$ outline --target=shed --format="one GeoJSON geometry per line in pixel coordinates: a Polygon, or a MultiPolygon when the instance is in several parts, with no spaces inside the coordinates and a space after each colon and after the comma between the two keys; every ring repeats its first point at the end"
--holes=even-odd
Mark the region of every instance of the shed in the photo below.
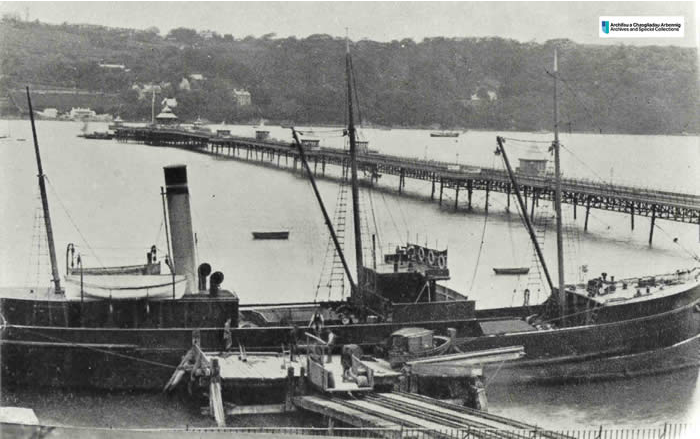
{"type": "Polygon", "coordinates": [[[433,331],[428,329],[420,328],[403,328],[391,334],[391,347],[392,349],[404,351],[410,353],[418,353],[433,348],[433,331]]]}

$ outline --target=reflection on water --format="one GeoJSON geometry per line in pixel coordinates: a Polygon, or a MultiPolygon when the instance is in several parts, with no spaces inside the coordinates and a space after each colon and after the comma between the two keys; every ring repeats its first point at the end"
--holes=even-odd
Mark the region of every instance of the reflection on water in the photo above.
{"type": "MultiPolygon", "coordinates": [[[[206,261],[226,275],[223,287],[236,290],[244,303],[287,302],[328,298],[326,291],[316,292],[329,236],[307,181],[290,173],[173,149],[76,138],[81,124],[39,121],[38,128],[60,263],[66,244],[75,242],[87,266],[140,263],[153,242],[166,249],[160,193],[163,165],[187,163],[199,261],[206,261]],[[291,230],[289,241],[252,241],[253,230],[291,230]]],[[[524,287],[531,287],[533,301],[545,300],[544,288],[529,286],[527,277],[494,276],[492,266],[530,265],[533,253],[516,212],[505,213],[506,196],[490,194],[488,219],[484,214],[484,193],[473,193],[474,212],[453,212],[454,191],[446,188],[443,208],[416,198],[401,198],[393,195],[399,180],[383,175],[379,183],[390,190],[373,192],[365,198],[365,206],[374,206],[379,242],[386,249],[409,240],[449,249],[449,263],[452,279],[445,284],[474,298],[479,309],[522,303],[524,287]]],[[[664,420],[681,421],[695,416],[698,405],[697,374],[685,372],[665,376],[577,386],[490,389],[491,410],[542,425],[551,418],[554,427],[575,425],[588,427],[603,424],[655,424],[664,420]]],[[[663,272],[694,266],[691,255],[700,253],[697,226],[658,220],[653,249],[647,246],[649,219],[637,217],[634,232],[626,215],[592,210],[588,233],[583,232],[583,208],[574,222],[572,208],[565,205],[567,280],[580,281],[580,265],[588,265],[590,277],[602,272],[621,277],[663,272]]],[[[700,151],[697,137],[638,136],[571,134],[562,139],[571,153],[563,164],[565,175],[622,181],[699,193],[700,151]]],[[[11,121],[13,137],[29,138],[28,143],[11,139],[0,142],[0,205],[7,206],[0,214],[0,285],[47,284],[50,277],[46,257],[38,268],[32,256],[38,253],[33,214],[39,205],[30,129],[27,121],[11,121]]],[[[430,138],[426,130],[364,130],[371,147],[386,153],[487,166],[501,166],[492,154],[496,132],[467,132],[455,140],[430,138]]],[[[63,402],[76,406],[70,422],[82,423],[82,408],[102,420],[99,410],[128,410],[141,406],[133,418],[173,420],[178,412],[187,420],[190,415],[158,397],[124,396],[82,398],[59,392],[14,395],[21,402],[42,407],[48,419],[60,421],[63,402]]],[[[318,186],[330,212],[334,210],[338,184],[324,179],[318,186]]],[[[407,181],[406,190],[425,198],[430,196],[430,182],[407,181]]],[[[544,241],[545,258],[554,261],[556,248],[551,225],[544,241]]],[[[540,134],[510,133],[507,138],[547,138],[540,134]]],[[[270,126],[272,137],[288,138],[290,132],[270,126]]],[[[508,143],[514,161],[522,150],[515,141],[508,143]]],[[[235,133],[253,135],[252,127],[228,127],[235,133]]],[[[342,138],[322,138],[322,143],[342,146],[342,138]]],[[[353,254],[352,239],[346,239],[346,251],[353,254]]],[[[460,194],[462,207],[467,194],[460,194]]]]}

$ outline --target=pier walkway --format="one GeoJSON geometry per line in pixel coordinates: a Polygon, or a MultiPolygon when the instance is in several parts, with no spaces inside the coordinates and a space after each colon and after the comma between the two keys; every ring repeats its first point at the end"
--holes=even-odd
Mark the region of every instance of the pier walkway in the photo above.
{"type": "MultiPolygon", "coordinates": [[[[635,228],[635,216],[649,217],[651,221],[648,243],[652,242],[655,221],[659,219],[700,225],[700,195],[654,190],[631,186],[606,184],[589,180],[563,178],[562,183],[562,202],[573,205],[573,215],[576,220],[579,207],[585,210],[584,230],[588,230],[588,221],[591,208],[629,214],[631,229],[635,228]]],[[[368,175],[373,185],[383,174],[398,176],[398,194],[404,193],[406,178],[431,182],[431,200],[438,199],[442,206],[446,189],[454,191],[454,208],[459,208],[459,191],[466,192],[467,209],[472,209],[472,196],[474,191],[482,191],[485,195],[485,211],[489,208],[489,192],[507,193],[507,208],[510,209],[512,187],[506,171],[430,160],[421,160],[371,152],[358,155],[358,169],[368,175]]],[[[226,135],[216,135],[211,132],[157,127],[119,127],[114,134],[118,141],[143,143],[148,145],[177,147],[197,152],[295,170],[301,168],[297,149],[292,143],[271,139],[257,139],[226,135]]],[[[532,215],[539,200],[553,200],[555,183],[550,175],[517,174],[519,188],[532,215]]],[[[342,166],[344,176],[349,164],[349,152],[333,148],[316,147],[305,149],[307,159],[315,174],[326,175],[326,165],[342,166]]]]}

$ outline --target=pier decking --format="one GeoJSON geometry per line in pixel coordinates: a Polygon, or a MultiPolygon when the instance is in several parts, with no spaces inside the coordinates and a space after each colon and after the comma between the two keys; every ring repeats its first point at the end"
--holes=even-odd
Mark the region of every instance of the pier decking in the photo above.
{"type": "Polygon", "coordinates": [[[470,437],[483,438],[507,438],[512,439],[524,437],[512,430],[526,430],[533,433],[538,432],[551,439],[565,439],[570,436],[556,433],[546,433],[537,427],[507,418],[441,401],[420,395],[400,393],[371,393],[358,398],[329,397],[312,395],[294,398],[294,403],[298,407],[327,417],[331,426],[334,420],[354,427],[383,429],[386,433],[386,437],[395,437],[396,430],[400,428],[415,429],[422,429],[431,432],[423,437],[439,438],[453,438],[456,431],[470,431],[470,437]]]}
{"type": "MultiPolygon", "coordinates": [[[[700,195],[647,189],[639,187],[607,184],[588,180],[563,178],[562,183],[562,202],[573,205],[573,215],[576,220],[578,207],[585,209],[584,230],[588,230],[589,210],[596,209],[630,214],[632,230],[635,226],[634,216],[650,217],[651,221],[648,243],[652,243],[655,220],[659,219],[700,225],[700,195]]],[[[506,171],[469,166],[431,160],[423,160],[376,153],[358,155],[358,169],[371,176],[371,180],[374,184],[382,174],[399,176],[398,189],[399,194],[404,192],[406,178],[431,182],[431,200],[438,199],[442,206],[445,189],[454,190],[454,208],[458,209],[460,191],[467,192],[467,208],[472,209],[472,196],[474,191],[483,191],[485,195],[485,211],[489,208],[489,192],[507,193],[507,208],[510,208],[512,187],[506,171]]],[[[238,160],[251,161],[267,165],[294,170],[301,169],[298,152],[293,144],[282,141],[269,139],[265,140],[233,136],[217,136],[212,133],[174,128],[142,127],[124,127],[116,129],[115,136],[120,142],[137,142],[150,145],[177,147],[197,152],[238,160]]],[[[518,174],[518,183],[526,201],[530,199],[530,215],[534,215],[534,208],[540,200],[553,200],[555,181],[549,176],[518,174]]],[[[315,174],[326,175],[326,165],[341,166],[344,176],[349,164],[350,157],[347,151],[330,148],[310,148],[306,151],[307,159],[315,174]]]]}

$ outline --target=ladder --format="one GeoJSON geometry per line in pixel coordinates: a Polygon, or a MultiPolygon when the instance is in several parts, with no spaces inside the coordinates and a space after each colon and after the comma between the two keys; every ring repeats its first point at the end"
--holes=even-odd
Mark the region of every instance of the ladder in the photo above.
{"type": "MultiPolygon", "coordinates": [[[[527,284],[526,288],[531,292],[536,291],[537,293],[535,299],[538,303],[540,299],[539,293],[545,284],[542,269],[535,249],[533,245],[532,252],[532,256],[530,266],[531,268],[528,275],[527,284]]],[[[544,249],[546,231],[550,221],[551,217],[547,209],[536,210],[535,217],[533,223],[537,242],[541,249],[544,249]]],[[[524,299],[524,306],[528,306],[530,301],[527,295],[524,299]]]]}
{"type": "MultiPolygon", "coordinates": [[[[324,263],[317,287],[316,292],[316,298],[323,287],[327,292],[328,301],[335,292],[339,292],[341,297],[345,296],[346,281],[344,269],[339,255],[335,248],[332,238],[329,236],[324,259],[324,263]],[[328,264],[330,258],[330,268],[328,264]]],[[[347,219],[347,188],[346,179],[343,178],[340,184],[337,197],[333,220],[335,226],[336,236],[341,249],[345,249],[345,235],[347,219]]]]}

